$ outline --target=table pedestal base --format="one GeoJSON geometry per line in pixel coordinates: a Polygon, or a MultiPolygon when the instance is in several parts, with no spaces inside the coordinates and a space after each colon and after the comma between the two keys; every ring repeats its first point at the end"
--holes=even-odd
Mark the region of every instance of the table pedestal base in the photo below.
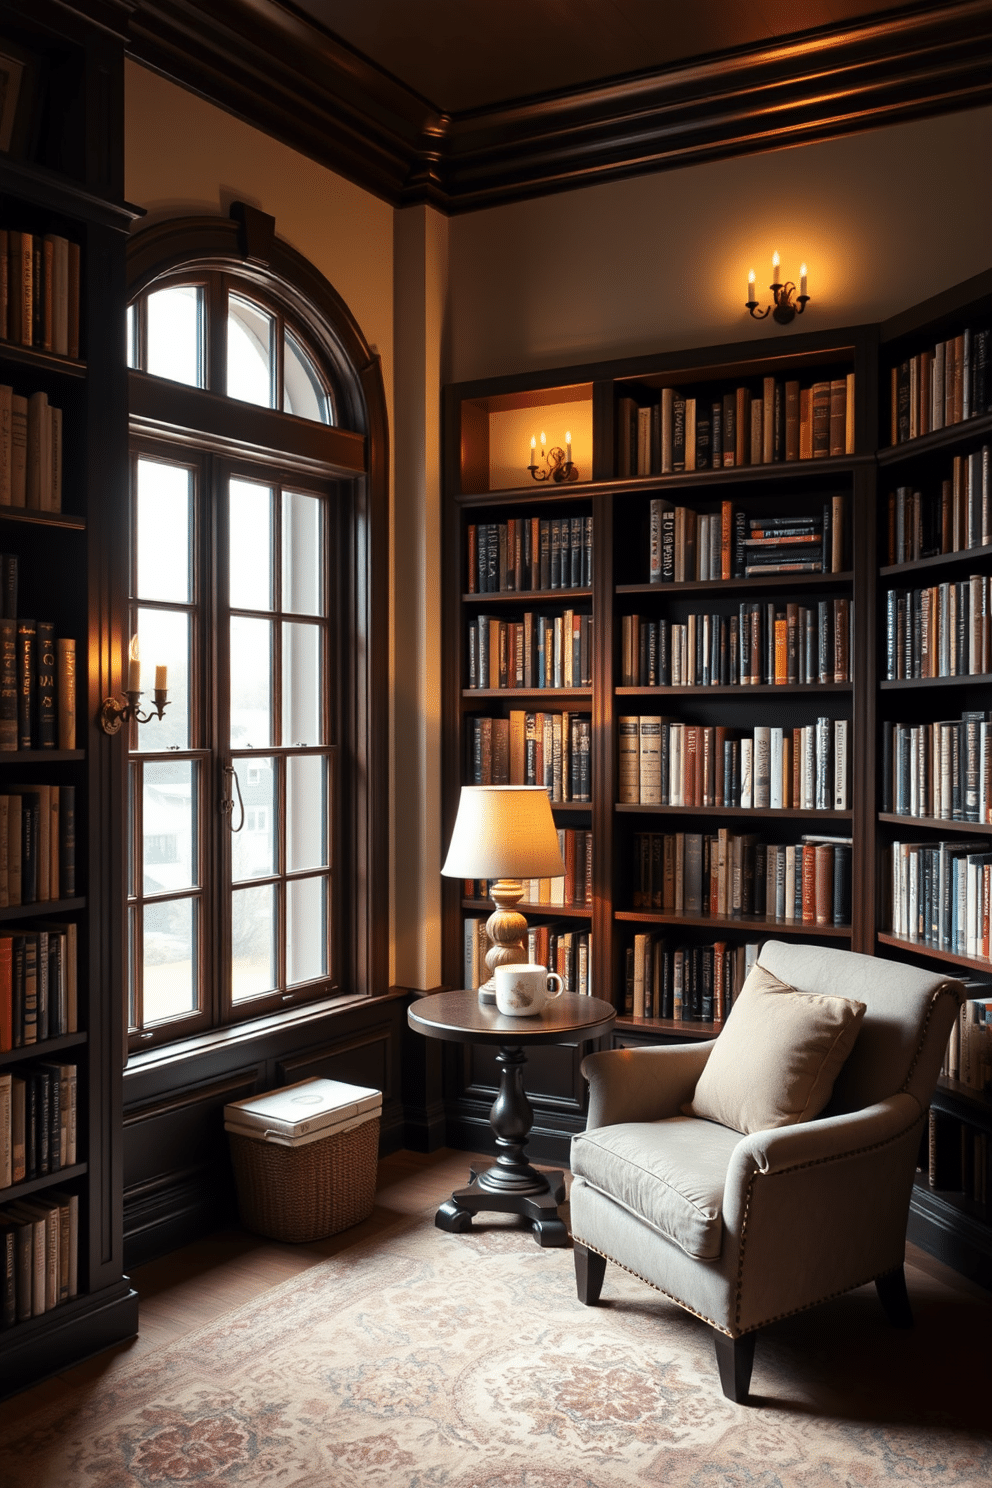
{"type": "Polygon", "coordinates": [[[501,1070],[500,1089],[489,1115],[499,1153],[495,1165],[478,1176],[471,1170],[469,1185],[456,1191],[439,1209],[434,1220],[437,1227],[454,1233],[470,1229],[473,1217],[480,1212],[515,1213],[529,1221],[537,1243],[543,1247],[566,1247],[570,1241],[567,1229],[558,1214],[558,1206],[565,1198],[563,1171],[542,1172],[530,1165],[525,1156],[527,1138],[533,1122],[533,1112],[523,1087],[523,1067],[527,1059],[519,1046],[502,1046],[496,1058],[501,1070]]]}

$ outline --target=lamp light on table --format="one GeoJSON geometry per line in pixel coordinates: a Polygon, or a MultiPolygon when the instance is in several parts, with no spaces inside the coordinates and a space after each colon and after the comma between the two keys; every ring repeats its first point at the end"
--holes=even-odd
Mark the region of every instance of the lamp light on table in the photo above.
{"type": "Polygon", "coordinates": [[[479,988],[479,1003],[495,1003],[495,973],[497,966],[528,962],[525,917],[515,908],[524,893],[522,879],[563,877],[565,871],[547,789],[541,786],[503,786],[462,786],[459,807],[442,875],[455,878],[489,880],[491,896],[497,906],[487,922],[487,933],[493,943],[485,956],[490,978],[479,988]]]}

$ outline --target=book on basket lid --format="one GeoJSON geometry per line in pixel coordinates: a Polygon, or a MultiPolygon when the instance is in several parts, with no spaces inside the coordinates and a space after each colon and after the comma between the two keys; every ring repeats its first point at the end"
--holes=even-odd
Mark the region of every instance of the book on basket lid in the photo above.
{"type": "Polygon", "coordinates": [[[322,1078],[314,1078],[225,1105],[225,1130],[283,1145],[301,1144],[356,1127],[381,1113],[382,1095],[378,1090],[322,1078]]]}

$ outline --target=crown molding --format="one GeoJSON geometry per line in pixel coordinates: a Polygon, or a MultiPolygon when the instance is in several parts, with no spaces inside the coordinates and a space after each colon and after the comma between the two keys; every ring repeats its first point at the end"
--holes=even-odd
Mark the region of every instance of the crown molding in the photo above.
{"type": "Polygon", "coordinates": [[[192,0],[134,0],[130,55],[397,206],[429,203],[450,214],[638,174],[811,142],[923,116],[992,104],[992,0],[971,0],[893,10],[852,25],[819,28],[760,47],[716,54],[661,72],[632,76],[493,107],[447,115],[294,10],[285,0],[212,0],[208,8],[192,0]]]}

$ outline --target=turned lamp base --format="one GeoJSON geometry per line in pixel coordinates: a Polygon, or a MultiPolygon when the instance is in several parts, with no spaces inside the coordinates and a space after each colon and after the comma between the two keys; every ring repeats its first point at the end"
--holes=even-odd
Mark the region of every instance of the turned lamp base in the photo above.
{"type": "Polygon", "coordinates": [[[495,973],[499,966],[514,964],[526,964],[529,959],[526,942],[527,924],[526,917],[514,908],[523,896],[523,885],[520,880],[503,878],[491,885],[490,893],[497,907],[487,921],[487,934],[493,943],[486,954],[486,964],[490,973],[488,980],[478,988],[479,1004],[495,1005],[495,973]]]}

